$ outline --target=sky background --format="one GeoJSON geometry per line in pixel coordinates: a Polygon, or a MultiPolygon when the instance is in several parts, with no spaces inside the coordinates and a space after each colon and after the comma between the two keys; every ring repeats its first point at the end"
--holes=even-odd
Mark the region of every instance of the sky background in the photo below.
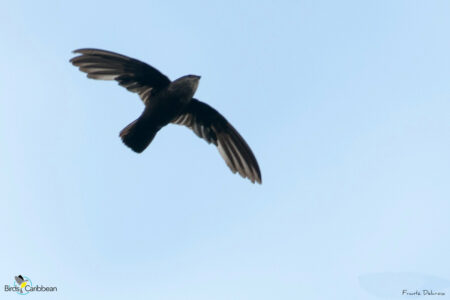
{"type": "Polygon", "coordinates": [[[261,299],[406,299],[400,292],[427,289],[448,293],[439,299],[450,298],[450,1],[384,1],[129,1],[1,1],[0,6],[0,234],[0,299],[16,299],[19,295],[3,292],[3,285],[12,285],[16,274],[26,275],[37,285],[58,286],[58,292],[27,295],[35,299],[155,299],[162,300],[261,299]],[[196,97],[218,109],[238,129],[254,151],[262,171],[263,185],[254,185],[229,171],[217,150],[181,126],[168,126],[160,131],[148,149],[138,156],[120,141],[118,132],[141,114],[143,106],[138,97],[112,82],[89,80],[68,62],[75,48],[94,47],[115,51],[148,62],[172,79],[188,74],[202,75],[196,97]]]}

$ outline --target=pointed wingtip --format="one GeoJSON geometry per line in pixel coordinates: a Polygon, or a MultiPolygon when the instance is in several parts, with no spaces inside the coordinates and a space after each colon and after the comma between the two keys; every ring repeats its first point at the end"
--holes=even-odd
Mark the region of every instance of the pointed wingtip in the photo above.
{"type": "Polygon", "coordinates": [[[79,48],[81,49],[76,49],[72,51],[72,53],[77,54],[83,54],[81,55],[75,56],[70,59],[69,62],[75,65],[74,61],[79,58],[84,54],[87,54],[87,50],[91,50],[87,48],[79,48]]]}
{"type": "MultiPolygon", "coordinates": [[[[241,175],[241,177],[246,178],[250,180],[252,184],[258,184],[262,185],[262,179],[260,174],[256,175],[258,176],[251,176],[245,175],[241,175]]],[[[233,173],[235,173],[234,171],[233,173]]]]}
{"type": "Polygon", "coordinates": [[[72,53],[81,54],[90,54],[94,52],[100,51],[101,52],[109,52],[109,51],[93,48],[78,48],[80,49],[76,49],[72,51],[72,53]]]}
{"type": "Polygon", "coordinates": [[[262,185],[262,181],[261,177],[256,177],[258,178],[251,179],[252,183],[256,184],[255,183],[262,185]]]}

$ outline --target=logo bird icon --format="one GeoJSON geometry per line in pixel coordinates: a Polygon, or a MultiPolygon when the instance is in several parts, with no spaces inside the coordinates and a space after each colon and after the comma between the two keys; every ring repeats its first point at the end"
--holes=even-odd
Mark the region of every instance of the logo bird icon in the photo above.
{"type": "Polygon", "coordinates": [[[28,280],[25,280],[22,275],[17,275],[19,276],[15,276],[15,279],[20,288],[20,293],[23,293],[23,290],[21,289],[25,288],[28,283],[28,280]]]}

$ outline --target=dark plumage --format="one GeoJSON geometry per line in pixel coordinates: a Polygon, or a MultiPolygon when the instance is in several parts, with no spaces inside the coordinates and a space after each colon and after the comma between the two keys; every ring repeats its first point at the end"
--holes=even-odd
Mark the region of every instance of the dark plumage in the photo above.
{"type": "Polygon", "coordinates": [[[154,68],[138,60],[112,52],[98,49],[80,49],[73,52],[80,54],[69,61],[87,74],[88,78],[107,80],[115,80],[129,91],[137,93],[145,104],[145,108],[141,116],[123,129],[120,133],[123,142],[134,151],[139,153],[145,150],[160,129],[170,123],[183,125],[193,130],[195,134],[209,143],[216,145],[221,155],[233,173],[238,172],[243,178],[248,178],[253,182],[261,183],[261,174],[257,161],[250,148],[242,137],[222,115],[209,105],[193,98],[199,82],[200,76],[192,75],[187,75],[173,81],[154,68]]]}

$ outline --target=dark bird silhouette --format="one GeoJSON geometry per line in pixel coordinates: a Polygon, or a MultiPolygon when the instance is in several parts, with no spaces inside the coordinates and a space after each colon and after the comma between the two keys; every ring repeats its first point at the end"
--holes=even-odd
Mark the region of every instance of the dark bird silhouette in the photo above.
{"type": "Polygon", "coordinates": [[[216,145],[221,155],[233,173],[238,172],[243,178],[248,178],[253,182],[261,183],[261,173],[255,157],[250,148],[238,132],[222,115],[209,105],[193,98],[201,76],[187,75],[173,81],[153,67],[138,60],[113,52],[96,49],[78,49],[73,52],[80,54],[69,61],[83,72],[87,73],[88,78],[104,80],[115,80],[129,91],[137,93],[145,104],[145,108],[141,116],[127,126],[119,133],[123,142],[134,151],[140,153],[146,149],[160,129],[169,123],[187,126],[198,136],[207,142],[216,145]]]}

